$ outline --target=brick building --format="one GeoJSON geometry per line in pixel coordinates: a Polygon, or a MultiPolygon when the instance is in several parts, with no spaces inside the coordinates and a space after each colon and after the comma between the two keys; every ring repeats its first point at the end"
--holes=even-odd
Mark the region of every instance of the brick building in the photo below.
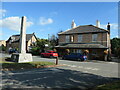
{"type": "MultiPolygon", "coordinates": [[[[18,48],[19,50],[19,47],[20,35],[13,35],[11,36],[10,36],[8,40],[6,42],[6,48],[7,46],[6,52],[8,52],[10,47],[14,49],[14,48],[18,48]]],[[[37,39],[34,33],[32,34],[26,34],[26,51],[29,52],[29,49],[34,45],[37,40],[37,39]]]]}
{"type": "Polygon", "coordinates": [[[110,25],[108,22],[107,29],[108,30],[101,28],[100,27],[100,23],[97,19],[96,26],[92,25],[88,25],[76,26],[76,25],[73,20],[72,22],[71,29],[65,31],[58,34],[59,38],[59,44],[56,48],[60,55],[64,54],[66,49],[69,49],[70,53],[82,53],[86,50],[90,51],[89,52],[88,57],[88,59],[101,59],[103,60],[105,55],[105,51],[107,51],[108,54],[106,55],[110,56],[111,51],[110,47],[111,49],[110,38],[110,25]]]}
{"type": "Polygon", "coordinates": [[[4,40],[0,40],[0,46],[3,46],[1,45],[6,46],[6,41],[4,40]]]}

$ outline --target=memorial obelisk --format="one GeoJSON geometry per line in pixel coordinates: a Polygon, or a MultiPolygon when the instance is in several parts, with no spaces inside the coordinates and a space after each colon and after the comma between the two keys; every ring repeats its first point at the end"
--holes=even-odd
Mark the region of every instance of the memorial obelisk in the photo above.
{"type": "Polygon", "coordinates": [[[19,49],[19,53],[26,53],[26,17],[24,16],[22,17],[21,26],[20,39],[19,49]]]}
{"type": "Polygon", "coordinates": [[[26,53],[26,18],[27,17],[23,16],[21,22],[21,27],[20,36],[19,49],[19,53],[13,53],[11,57],[12,60],[19,63],[30,62],[32,62],[32,55],[30,53],[26,53]]]}

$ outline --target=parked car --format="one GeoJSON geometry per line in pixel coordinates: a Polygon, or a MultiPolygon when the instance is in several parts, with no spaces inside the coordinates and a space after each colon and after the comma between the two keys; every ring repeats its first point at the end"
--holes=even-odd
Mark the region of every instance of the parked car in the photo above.
{"type": "Polygon", "coordinates": [[[72,53],[68,55],[65,55],[61,58],[64,59],[77,60],[83,61],[87,59],[87,56],[83,55],[79,53],[72,53]]]}
{"type": "Polygon", "coordinates": [[[16,53],[17,53],[19,52],[15,49],[10,49],[9,52],[9,54],[16,53]]]}
{"type": "Polygon", "coordinates": [[[58,53],[54,52],[56,51],[49,50],[44,53],[41,53],[41,57],[48,57],[53,58],[54,57],[58,57],[58,53]]]}

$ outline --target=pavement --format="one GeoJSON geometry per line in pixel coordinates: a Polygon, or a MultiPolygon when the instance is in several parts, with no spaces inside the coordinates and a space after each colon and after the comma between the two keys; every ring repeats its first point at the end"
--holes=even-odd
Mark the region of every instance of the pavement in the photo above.
{"type": "MultiPolygon", "coordinates": [[[[2,71],[1,70],[0,75],[2,78],[1,87],[4,88],[41,88],[68,88],[66,89],[73,88],[78,88],[84,90],[99,85],[110,82],[118,80],[120,80],[119,76],[118,75],[118,69],[119,63],[115,62],[109,62],[92,60],[88,62],[73,61],[67,60],[59,60],[59,64],[64,65],[62,66],[50,68],[43,68],[27,70],[11,71],[2,71]]],[[[39,56],[33,56],[33,60],[36,61],[46,61],[55,62],[55,59],[46,58],[42,58],[39,56]]],[[[6,55],[1,55],[7,57],[11,56],[6,54],[4,54],[6,55]]]]}

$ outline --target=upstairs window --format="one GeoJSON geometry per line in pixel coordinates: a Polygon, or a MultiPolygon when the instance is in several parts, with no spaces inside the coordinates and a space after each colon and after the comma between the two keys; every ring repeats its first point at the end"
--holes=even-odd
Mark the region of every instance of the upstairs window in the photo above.
{"type": "Polygon", "coordinates": [[[74,36],[71,36],[70,39],[71,42],[74,42],[74,36]]]}
{"type": "Polygon", "coordinates": [[[82,42],[82,35],[78,35],[78,42],[82,42]]]}
{"type": "Polygon", "coordinates": [[[68,34],[66,37],[66,43],[69,43],[70,41],[70,36],[68,34]]]}
{"type": "Polygon", "coordinates": [[[92,41],[97,41],[97,34],[92,34],[92,41]]]}

